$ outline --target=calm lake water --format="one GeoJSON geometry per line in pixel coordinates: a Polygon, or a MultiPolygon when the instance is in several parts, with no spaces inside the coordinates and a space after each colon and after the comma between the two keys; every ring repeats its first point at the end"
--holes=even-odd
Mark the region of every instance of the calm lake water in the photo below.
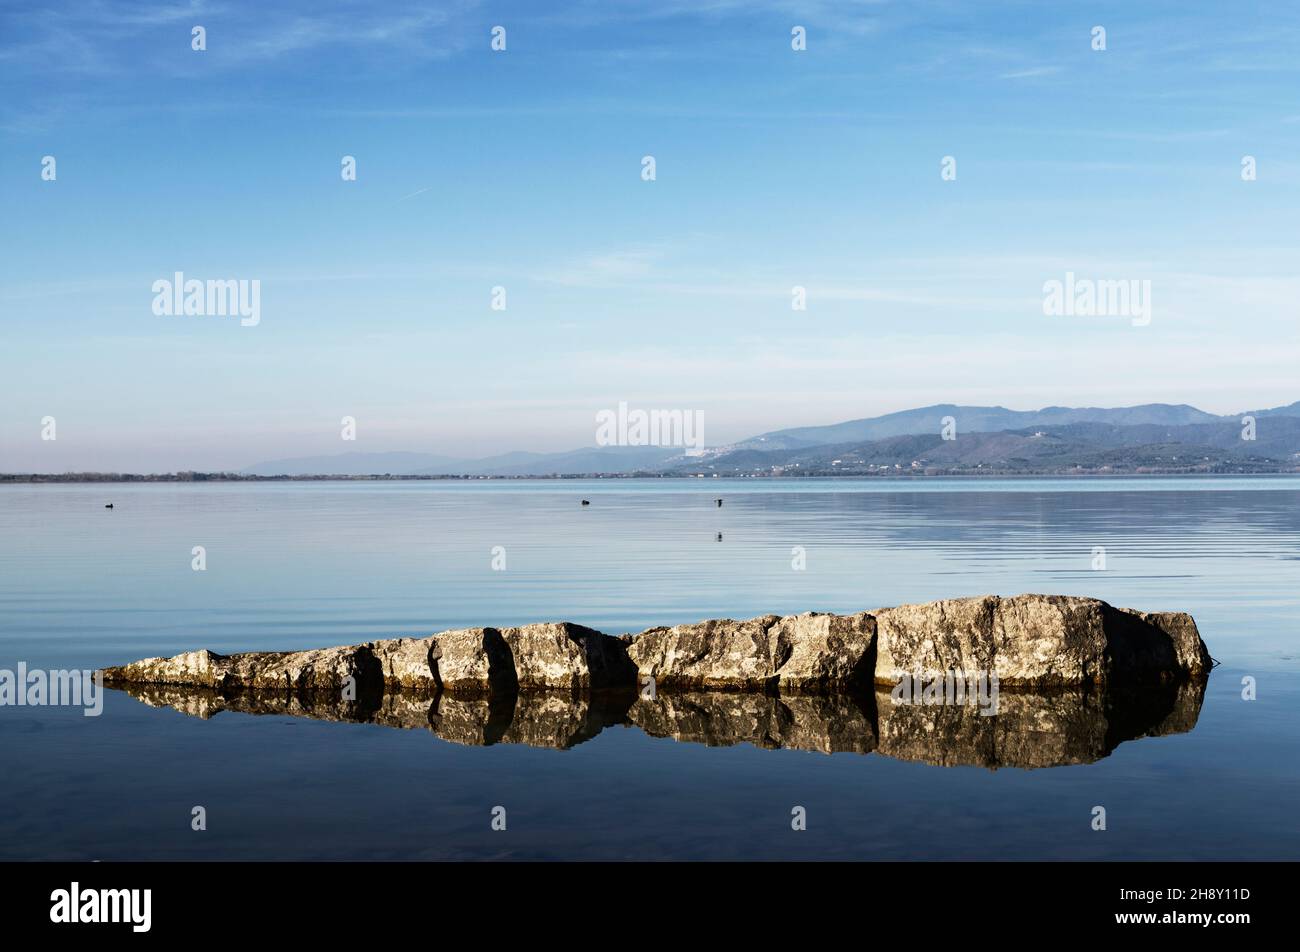
{"type": "MultiPolygon", "coordinates": [[[[457,744],[435,731],[229,710],[205,720],[109,691],[100,718],[69,708],[0,707],[0,859],[357,858],[1300,859],[1300,478],[930,481],[637,480],[0,486],[0,668],[90,668],[205,646],[219,652],[318,647],[464,627],[565,619],[616,633],[707,618],[819,610],[845,612],[962,595],[1032,591],[1096,596],[1129,608],[1191,611],[1218,662],[1196,712],[1178,729],[1082,740],[1077,762],[1037,769],[938,766],[947,739],[919,736],[923,756],[762,748],[741,730],[717,746],[659,735],[623,720],[561,750],[527,743],[457,744]],[[507,830],[490,829],[492,807],[507,808],[507,830]],[[191,830],[192,807],[206,808],[207,831],[191,830]],[[806,808],[807,830],[791,830],[792,807],[806,808]],[[207,571],[192,571],[193,547],[206,547],[207,571]],[[1095,805],[1106,807],[1107,830],[1090,828],[1095,805]],[[1242,700],[1242,678],[1256,678],[1258,699],[1242,700]],[[802,547],[807,569],[792,569],[793,547],[802,547]],[[504,548],[505,571],[493,570],[494,547],[504,548]],[[1094,570],[1095,547],[1105,547],[1105,570],[1094,570]]],[[[666,732],[692,734],[680,718],[666,732]]],[[[858,711],[835,730],[853,732],[858,711]]]]}

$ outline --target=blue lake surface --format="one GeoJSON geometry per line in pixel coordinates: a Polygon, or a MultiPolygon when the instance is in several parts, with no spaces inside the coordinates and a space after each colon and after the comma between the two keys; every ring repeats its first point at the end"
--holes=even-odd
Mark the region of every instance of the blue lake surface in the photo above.
{"type": "Polygon", "coordinates": [[[203,647],[220,652],[318,647],[472,626],[569,619],[613,634],[713,617],[866,609],[973,594],[1039,592],[1097,596],[1122,607],[1192,612],[1218,666],[1191,729],[1127,740],[1091,762],[1034,769],[943,766],[881,754],[704,745],[614,724],[566,750],[515,743],[458,745],[429,731],[227,711],[205,720],[109,691],[100,718],[66,707],[0,707],[0,858],[7,859],[584,859],[1300,859],[1300,478],[1273,477],[1074,480],[596,480],[0,486],[0,668],[90,668],[203,647]],[[192,807],[207,809],[207,831],[191,830],[192,807]],[[507,830],[491,830],[491,809],[507,808],[507,830]],[[207,571],[192,571],[193,546],[206,547],[207,571]],[[791,830],[792,807],[806,808],[807,830],[791,830]],[[1106,807],[1107,830],[1091,829],[1095,805],[1106,807]],[[1256,679],[1257,700],[1242,699],[1242,678],[1256,679]],[[505,571],[493,570],[494,547],[504,548],[505,571]],[[807,569],[794,570],[795,547],[802,547],[807,569]],[[1105,549],[1105,570],[1094,570],[1097,546],[1105,549]]]}

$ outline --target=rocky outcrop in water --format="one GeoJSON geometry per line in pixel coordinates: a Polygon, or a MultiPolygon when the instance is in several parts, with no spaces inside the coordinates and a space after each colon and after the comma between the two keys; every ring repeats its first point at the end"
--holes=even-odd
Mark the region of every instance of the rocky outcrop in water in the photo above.
{"type": "MultiPolygon", "coordinates": [[[[517,690],[518,683],[512,651],[496,628],[475,628],[446,632],[429,640],[429,674],[439,688],[467,695],[496,694],[517,690]]],[[[408,687],[407,681],[400,681],[397,686],[408,687]]]]}
{"type": "Polygon", "coordinates": [[[987,596],[902,606],[876,612],[877,652],[874,679],[879,684],[893,684],[909,673],[954,671],[995,673],[1002,687],[1038,687],[1101,684],[1116,680],[1150,682],[1194,677],[1208,671],[1212,663],[1191,616],[1184,613],[1146,613],[1113,607],[1097,599],[1071,596],[1023,595],[1005,598],[987,596]]]}
{"type": "Polygon", "coordinates": [[[104,679],[145,702],[207,719],[223,711],[294,716],[425,730],[450,743],[477,746],[512,743],[565,750],[617,725],[638,728],[649,736],[720,747],[745,743],[763,748],[881,755],[942,765],[1041,767],[1093,762],[1131,738],[1192,730],[1197,718],[1211,659],[1190,615],[1118,609],[1092,598],[1025,595],[966,598],[845,615],[821,613],[703,621],[615,637],[565,621],[508,628],[472,628],[337,648],[223,655],[201,650],[104,669],[104,679]]]}
{"type": "Polygon", "coordinates": [[[243,690],[331,693],[340,691],[433,690],[468,696],[539,690],[575,693],[628,689],[649,678],[664,690],[768,691],[785,695],[836,693],[875,684],[894,685],[905,675],[952,671],[996,676],[1002,687],[1052,687],[1174,681],[1204,675],[1212,663],[1191,616],[1183,613],[1151,613],[1115,608],[1097,599],[1071,596],[1022,595],[1011,597],[986,596],[903,606],[845,616],[822,613],[716,620],[650,629],[636,636],[615,637],[568,622],[448,631],[425,639],[401,638],[353,646],[293,652],[254,652],[224,656],[206,650],[144,660],[103,671],[108,683],[166,684],[205,687],[224,692],[243,690]]]}
{"type": "Polygon", "coordinates": [[[640,675],[667,689],[760,690],[774,689],[786,693],[826,692],[872,682],[872,651],[876,634],[876,620],[866,612],[848,616],[814,613],[783,617],[768,615],[745,621],[727,619],[649,629],[634,638],[627,652],[640,675]]]}
{"type": "Polygon", "coordinates": [[[130,683],[208,687],[222,692],[237,689],[301,692],[340,692],[348,684],[362,690],[373,689],[383,684],[382,668],[370,644],[293,652],[253,652],[225,656],[203,649],[187,652],[171,658],[153,658],[103,670],[105,681],[111,683],[130,683]]]}
{"type": "Polygon", "coordinates": [[[503,629],[502,636],[512,654],[518,685],[521,690],[546,690],[559,689],[574,692],[623,688],[636,684],[637,668],[630,659],[627,641],[578,625],[562,622],[503,629]]]}

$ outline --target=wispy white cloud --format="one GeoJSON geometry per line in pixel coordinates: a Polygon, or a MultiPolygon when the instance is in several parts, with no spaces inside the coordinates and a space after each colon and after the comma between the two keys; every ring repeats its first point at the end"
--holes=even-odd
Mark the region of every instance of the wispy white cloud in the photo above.
{"type": "Polygon", "coordinates": [[[1038,66],[1005,72],[1000,75],[1000,78],[1010,80],[1037,78],[1057,74],[1062,71],[1062,67],[1058,66],[1038,66]]]}
{"type": "Polygon", "coordinates": [[[426,186],[401,197],[396,201],[403,202],[428,192],[434,187],[432,186],[426,186]]]}
{"type": "Polygon", "coordinates": [[[175,3],[139,3],[128,0],[101,0],[73,7],[43,11],[11,10],[0,16],[0,34],[9,38],[0,45],[0,60],[82,75],[126,72],[138,67],[141,43],[153,43],[150,59],[155,69],[166,68],[167,59],[156,54],[169,41],[188,51],[191,26],[203,26],[209,35],[204,67],[230,67],[324,49],[385,50],[422,58],[444,57],[464,48],[471,40],[465,28],[467,14],[478,6],[479,0],[458,0],[416,7],[393,0],[374,0],[292,8],[269,3],[253,8],[197,0],[175,3]]]}
{"type": "Polygon", "coordinates": [[[646,247],[591,254],[579,260],[571,261],[554,268],[534,272],[529,276],[536,281],[578,288],[604,288],[625,287],[631,284],[643,282],[655,272],[656,265],[665,259],[664,249],[646,247]]]}

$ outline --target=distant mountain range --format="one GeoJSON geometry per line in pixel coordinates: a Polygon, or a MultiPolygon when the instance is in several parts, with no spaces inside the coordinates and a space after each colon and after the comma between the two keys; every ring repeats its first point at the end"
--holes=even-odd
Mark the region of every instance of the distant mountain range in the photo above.
{"type": "Polygon", "coordinates": [[[723,475],[882,475],[917,472],[932,475],[989,474],[1061,474],[1283,472],[1300,471],[1300,416],[1258,418],[1255,441],[1244,440],[1242,426],[1237,420],[1176,426],[1081,423],[992,432],[958,433],[956,439],[946,440],[938,433],[888,437],[878,440],[764,451],[739,448],[710,459],[706,471],[723,475]]]}
{"type": "MultiPolygon", "coordinates": [[[[958,422],[959,432],[994,432],[1079,423],[1101,423],[1123,426],[1148,424],[1170,426],[1239,420],[1243,414],[1226,417],[1217,416],[1188,405],[1151,404],[1117,408],[1086,408],[1050,407],[1034,411],[1017,411],[999,407],[985,407],[942,404],[830,425],[785,429],[751,438],[733,445],[731,449],[784,449],[883,439],[887,437],[938,432],[942,417],[953,416],[958,422]]],[[[1247,412],[1257,417],[1268,415],[1300,416],[1299,402],[1286,407],[1247,412]]]]}
{"type": "Polygon", "coordinates": [[[1299,403],[1220,417],[1187,405],[1152,404],[1118,408],[1050,407],[1035,411],[943,404],[834,424],[773,431],[687,458],[680,447],[588,447],[560,453],[514,452],[475,460],[415,452],[355,453],[266,461],[241,471],[248,476],[567,476],[590,475],[771,475],[1023,473],[1254,472],[1300,472],[1300,407],[1299,403]],[[1254,439],[1243,439],[1245,416],[1255,417],[1254,439]],[[944,439],[944,419],[951,418],[954,425],[944,439]]]}

